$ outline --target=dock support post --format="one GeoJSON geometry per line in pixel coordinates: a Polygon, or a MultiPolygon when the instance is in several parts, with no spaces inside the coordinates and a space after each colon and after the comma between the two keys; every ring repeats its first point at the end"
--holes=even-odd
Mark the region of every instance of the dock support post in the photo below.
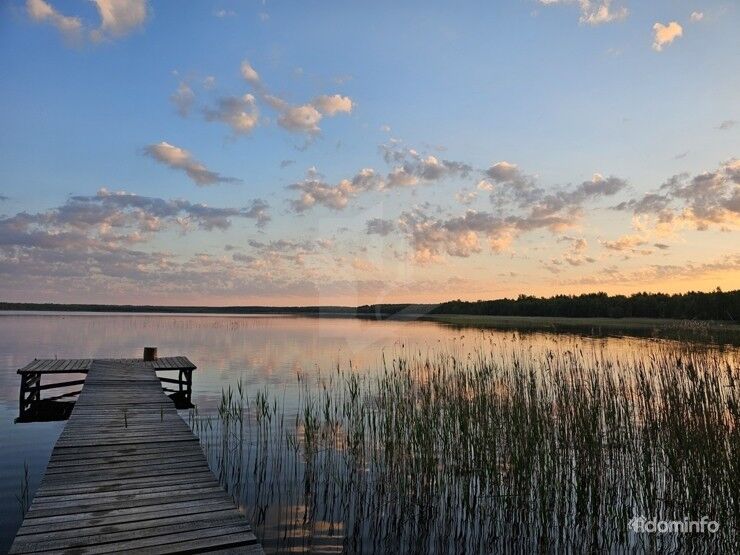
{"type": "Polygon", "coordinates": [[[22,374],[21,377],[21,383],[19,395],[19,417],[22,417],[25,411],[25,398],[27,389],[26,380],[26,376],[22,374]]]}

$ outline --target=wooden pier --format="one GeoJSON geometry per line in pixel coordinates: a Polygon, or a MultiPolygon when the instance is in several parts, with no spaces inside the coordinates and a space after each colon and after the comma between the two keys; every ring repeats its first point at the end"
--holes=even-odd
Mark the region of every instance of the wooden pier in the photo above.
{"type": "MultiPolygon", "coordinates": [[[[197,439],[177,412],[171,399],[166,396],[155,371],[157,364],[139,359],[87,360],[84,365],[87,376],[71,415],[54,448],[45,475],[12,545],[10,553],[201,553],[262,553],[262,549],[244,517],[210,471],[197,439]]],[[[176,363],[191,371],[195,368],[184,356],[153,361],[172,369],[176,363]]],[[[54,361],[65,369],[83,367],[81,361],[54,361]]]]}
{"type": "MultiPolygon", "coordinates": [[[[85,384],[85,378],[42,384],[42,376],[62,376],[87,374],[93,362],[93,359],[36,359],[16,372],[21,376],[19,396],[19,422],[52,419],[59,419],[54,416],[57,411],[49,411],[55,402],[72,399],[81,392],[72,388],[85,384]],[[64,390],[52,396],[42,398],[42,391],[56,390],[64,390]],[[44,415],[45,409],[50,415],[44,415]]],[[[97,362],[112,361],[126,365],[137,364],[161,372],[178,371],[178,378],[160,377],[162,384],[174,384],[178,389],[164,385],[164,391],[175,394],[175,398],[184,405],[177,408],[186,408],[190,406],[192,391],[192,372],[197,368],[185,357],[165,357],[151,360],[137,359],[95,359],[97,362]]],[[[69,416],[63,413],[63,420],[69,416]]]]}

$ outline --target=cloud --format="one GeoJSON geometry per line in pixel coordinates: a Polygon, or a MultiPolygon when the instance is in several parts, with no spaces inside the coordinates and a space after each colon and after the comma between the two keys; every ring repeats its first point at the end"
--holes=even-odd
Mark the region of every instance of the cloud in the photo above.
{"type": "Polygon", "coordinates": [[[328,116],[333,116],[339,113],[350,113],[352,110],[354,105],[352,100],[349,97],[336,94],[334,95],[322,95],[317,97],[312,101],[312,105],[322,114],[328,116]]]}
{"type": "Polygon", "coordinates": [[[552,273],[557,274],[561,273],[566,265],[573,267],[578,267],[596,262],[596,259],[586,254],[588,246],[587,240],[581,237],[563,236],[558,239],[558,242],[565,242],[569,243],[569,248],[559,257],[554,257],[544,263],[546,269],[552,273]]]}
{"type": "Polygon", "coordinates": [[[187,117],[195,100],[195,95],[193,91],[186,82],[180,82],[177,89],[170,97],[170,99],[175,106],[179,115],[183,117],[187,117]]]}
{"type": "Polygon", "coordinates": [[[243,78],[248,82],[254,85],[260,85],[260,78],[257,72],[247,60],[243,60],[240,67],[240,71],[243,78]]]}
{"type": "Polygon", "coordinates": [[[375,234],[383,236],[387,236],[395,230],[395,224],[393,220],[389,220],[380,218],[374,218],[366,221],[366,234],[375,234]]]}
{"type": "Polygon", "coordinates": [[[303,105],[301,106],[289,106],[282,110],[278,118],[278,124],[282,127],[289,131],[306,133],[310,135],[315,135],[321,132],[319,125],[323,115],[312,105],[303,105]]]}
{"type": "Polygon", "coordinates": [[[26,9],[28,14],[34,21],[48,23],[55,27],[68,39],[76,41],[82,39],[86,28],[89,29],[89,39],[96,42],[123,37],[144,24],[148,14],[148,5],[146,0],[91,0],[96,6],[100,19],[99,26],[94,28],[84,25],[80,17],[66,16],[61,14],[52,6],[44,0],[26,0],[26,9]]]}
{"type": "Polygon", "coordinates": [[[486,178],[478,184],[478,189],[490,191],[490,201],[502,210],[512,204],[517,207],[529,209],[533,217],[546,217],[557,213],[566,214],[572,217],[576,216],[582,205],[601,197],[612,196],[626,188],[627,184],[623,179],[612,176],[607,178],[595,173],[591,180],[585,181],[574,188],[547,190],[537,185],[534,177],[524,174],[516,164],[503,161],[493,165],[485,172],[486,178]]]}
{"type": "Polygon", "coordinates": [[[611,4],[611,0],[604,0],[596,1],[580,0],[581,10],[582,14],[579,20],[582,23],[592,25],[598,25],[611,22],[620,21],[626,19],[629,14],[628,8],[622,6],[612,9],[611,4]]]}
{"type": "Polygon", "coordinates": [[[4,195],[0,194],[0,201],[6,201],[10,200],[10,198],[4,195]]]}
{"type": "Polygon", "coordinates": [[[215,108],[205,108],[204,114],[207,121],[216,121],[227,124],[236,135],[245,135],[250,133],[259,124],[259,111],[256,105],[255,97],[250,94],[246,94],[240,97],[224,97],[219,99],[215,108]]]}
{"type": "Polygon", "coordinates": [[[403,212],[399,219],[399,228],[406,235],[413,250],[413,258],[417,263],[424,264],[442,261],[441,255],[445,253],[457,257],[467,257],[482,251],[481,238],[488,238],[492,250],[499,252],[506,249],[512,241],[516,225],[490,213],[468,210],[464,215],[445,219],[430,217],[421,210],[417,210],[403,212]]]}
{"type": "Polygon", "coordinates": [[[344,113],[350,113],[354,105],[353,101],[347,96],[335,95],[322,95],[315,98],[308,104],[298,105],[291,105],[280,97],[265,93],[262,98],[274,109],[279,112],[278,119],[278,124],[285,129],[292,132],[303,133],[314,136],[322,131],[319,125],[324,117],[332,117],[344,113]]]}
{"type": "Polygon", "coordinates": [[[683,35],[683,29],[681,25],[674,21],[670,21],[666,26],[658,22],[653,25],[654,38],[652,48],[658,52],[662,51],[664,47],[671,44],[676,39],[683,35]]]}
{"type": "MultiPolygon", "coordinates": [[[[0,259],[18,261],[22,259],[47,263],[51,260],[78,262],[84,268],[90,259],[108,264],[115,256],[120,255],[127,259],[132,246],[149,242],[157,233],[173,227],[185,234],[194,227],[206,231],[229,229],[233,218],[254,219],[261,228],[270,220],[266,203],[258,198],[244,208],[217,208],[180,199],[168,200],[152,197],[146,197],[122,191],[112,192],[102,188],[95,196],[73,196],[64,204],[56,208],[33,214],[21,212],[12,217],[0,218],[0,259]]],[[[145,263],[146,255],[136,250],[135,267],[145,263]]],[[[30,266],[25,266],[24,271],[31,271],[30,266]]]]}
{"type": "Polygon", "coordinates": [[[32,20],[41,23],[47,23],[53,25],[66,39],[76,41],[82,37],[83,24],[79,17],[65,16],[60,13],[48,3],[43,0],[27,0],[26,5],[26,9],[29,16],[32,20]]]}
{"type": "MultiPolygon", "coordinates": [[[[412,247],[414,260],[419,263],[441,262],[444,254],[457,257],[468,257],[482,251],[486,243],[492,252],[505,252],[520,235],[538,230],[548,230],[555,235],[578,224],[583,214],[584,206],[601,198],[612,196],[626,188],[626,181],[616,177],[604,177],[598,174],[574,187],[554,189],[545,189],[537,186],[533,178],[525,174],[514,164],[507,162],[498,162],[485,171],[486,177],[479,185],[480,190],[490,190],[492,202],[496,208],[496,212],[468,210],[462,215],[445,218],[433,217],[421,209],[404,212],[399,219],[399,227],[412,247]]],[[[585,239],[573,240],[573,250],[566,255],[565,262],[575,265],[593,261],[584,255],[585,239]]]]}
{"type": "Polygon", "coordinates": [[[629,11],[626,7],[618,6],[612,7],[612,0],[539,0],[540,4],[547,6],[561,4],[578,4],[581,14],[579,20],[580,24],[586,24],[594,26],[602,24],[624,20],[628,17],[629,11]]]}
{"type": "Polygon", "coordinates": [[[696,23],[702,21],[704,17],[704,13],[699,11],[693,11],[690,15],[690,20],[692,23],[696,23]]]}
{"type": "Polygon", "coordinates": [[[472,166],[461,162],[443,159],[430,155],[424,155],[413,149],[404,147],[394,143],[379,146],[385,160],[388,164],[398,164],[384,176],[379,172],[371,168],[364,168],[351,178],[342,180],[334,185],[327,183],[313,171],[301,182],[289,186],[288,188],[302,193],[299,199],[289,201],[292,209],[297,212],[305,212],[318,204],[334,210],[341,210],[348,206],[349,201],[364,193],[386,191],[396,188],[411,187],[424,183],[429,184],[451,177],[468,177],[473,171],[472,166]]]}
{"type": "Polygon", "coordinates": [[[293,104],[271,92],[251,62],[245,59],[241,63],[240,72],[245,81],[254,87],[254,95],[248,94],[241,97],[226,97],[219,100],[219,105],[215,108],[205,110],[206,120],[211,121],[221,121],[229,124],[237,134],[248,134],[259,122],[258,100],[277,112],[277,122],[279,126],[293,133],[305,134],[312,138],[322,133],[320,125],[324,117],[333,117],[337,115],[350,113],[354,107],[354,102],[350,97],[337,94],[331,95],[319,95],[309,102],[301,104],[293,104]]]}
{"type": "Polygon", "coordinates": [[[411,172],[403,167],[397,167],[388,173],[386,183],[386,187],[391,188],[416,186],[419,182],[419,178],[411,172]]]}
{"type": "Polygon", "coordinates": [[[645,249],[638,249],[648,243],[641,235],[624,235],[613,241],[604,240],[600,243],[607,249],[620,252],[624,252],[626,251],[639,254],[650,254],[652,251],[645,249]]]}
{"type": "Polygon", "coordinates": [[[695,175],[679,174],[670,178],[656,191],[647,193],[641,197],[623,202],[614,207],[618,210],[631,211],[637,216],[649,217],[657,227],[667,232],[686,226],[691,226],[698,230],[705,230],[714,226],[723,227],[740,225],[740,159],[731,159],[714,170],[695,175]]]}
{"type": "Polygon", "coordinates": [[[163,141],[157,144],[148,145],[144,150],[145,154],[173,169],[182,170],[199,186],[204,186],[213,185],[221,183],[234,183],[241,181],[235,178],[223,176],[216,172],[209,170],[202,164],[194,159],[189,152],[181,148],[163,141]]]}
{"type": "Polygon", "coordinates": [[[718,131],[719,130],[729,130],[735,127],[738,123],[738,121],[734,120],[726,120],[722,122],[717,126],[718,131]]]}
{"type": "Polygon", "coordinates": [[[289,189],[299,191],[301,196],[297,199],[289,201],[292,210],[299,213],[307,211],[318,204],[334,210],[341,210],[345,208],[350,200],[362,192],[379,189],[382,185],[382,181],[376,172],[369,167],[361,170],[350,179],[344,179],[335,185],[327,184],[316,171],[310,170],[303,181],[290,185],[289,189]]]}
{"type": "Polygon", "coordinates": [[[428,183],[439,181],[451,177],[467,177],[473,170],[472,166],[466,163],[439,158],[433,155],[425,155],[412,148],[408,148],[397,142],[392,141],[379,147],[386,163],[396,166],[387,174],[385,186],[389,188],[413,186],[423,182],[428,183]]]}
{"type": "Polygon", "coordinates": [[[98,40],[109,37],[117,38],[124,36],[143,24],[147,17],[147,4],[146,0],[91,0],[96,4],[101,20],[100,27],[91,34],[92,40],[98,40]]]}
{"type": "Polygon", "coordinates": [[[281,169],[289,166],[295,164],[295,160],[289,159],[284,159],[283,161],[282,159],[279,165],[281,169]]]}
{"type": "Polygon", "coordinates": [[[592,286],[610,283],[617,283],[621,285],[628,283],[639,283],[642,288],[647,283],[663,284],[668,280],[687,279],[694,282],[699,278],[709,277],[726,272],[737,272],[740,268],[740,255],[732,253],[709,262],[699,263],[687,261],[679,265],[675,264],[660,265],[656,264],[634,270],[626,270],[617,266],[611,266],[604,268],[598,273],[580,277],[563,283],[568,284],[592,286]]]}

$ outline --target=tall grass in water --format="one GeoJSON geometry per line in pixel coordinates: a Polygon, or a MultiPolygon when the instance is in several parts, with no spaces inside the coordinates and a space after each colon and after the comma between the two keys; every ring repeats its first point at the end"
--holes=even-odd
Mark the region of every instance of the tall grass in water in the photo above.
{"type": "Polygon", "coordinates": [[[353,552],[417,552],[424,553],[556,550],[561,551],[622,551],[626,549],[716,551],[737,552],[740,524],[740,437],[739,372],[734,353],[653,348],[646,356],[606,360],[601,351],[551,351],[540,356],[532,351],[497,349],[461,359],[447,352],[406,354],[382,362],[382,371],[371,375],[340,368],[312,380],[301,374],[298,409],[288,412],[283,398],[261,390],[250,398],[241,386],[224,392],[217,418],[191,414],[191,423],[220,478],[246,512],[267,550],[334,547],[353,552]],[[628,531],[628,522],[634,515],[670,521],[706,517],[721,524],[717,534],[640,534],[628,531]]]}

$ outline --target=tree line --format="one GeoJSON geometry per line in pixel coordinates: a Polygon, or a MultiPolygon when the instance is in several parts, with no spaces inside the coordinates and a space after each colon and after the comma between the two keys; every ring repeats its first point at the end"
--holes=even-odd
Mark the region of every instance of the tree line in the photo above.
{"type": "Polygon", "coordinates": [[[628,295],[609,295],[603,292],[577,295],[559,295],[548,297],[521,295],[513,299],[505,299],[469,301],[456,300],[434,305],[368,305],[357,308],[359,313],[391,314],[396,313],[424,313],[432,315],[465,315],[516,316],[610,318],[649,318],[735,321],[740,317],[740,290],[724,292],[719,289],[711,292],[690,292],[678,294],[649,293],[645,292],[628,295]]]}
{"type": "Polygon", "coordinates": [[[333,315],[385,318],[392,316],[409,318],[428,315],[530,316],[545,317],[626,318],[649,318],[734,321],[740,317],[740,290],[724,292],[718,288],[710,292],[690,292],[678,294],[640,293],[629,295],[609,295],[602,292],[577,295],[558,295],[550,297],[539,297],[528,295],[520,295],[516,298],[470,301],[455,300],[437,304],[377,304],[354,307],[340,306],[305,306],[283,307],[261,306],[177,306],[32,303],[0,302],[0,310],[120,312],[170,313],[272,314],[293,314],[310,316],[333,315]]]}

